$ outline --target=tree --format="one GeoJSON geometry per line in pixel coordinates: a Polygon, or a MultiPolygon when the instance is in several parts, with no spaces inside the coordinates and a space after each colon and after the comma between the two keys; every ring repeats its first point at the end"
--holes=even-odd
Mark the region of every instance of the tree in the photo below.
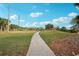
{"type": "Polygon", "coordinates": [[[67,31],[66,27],[63,27],[59,30],[63,31],[67,31]]]}
{"type": "Polygon", "coordinates": [[[79,8],[79,3],[75,3],[74,6],[77,8],[79,8]]]}
{"type": "Polygon", "coordinates": [[[58,27],[57,25],[56,30],[60,30],[59,25],[58,27]]]}
{"type": "Polygon", "coordinates": [[[51,24],[47,24],[46,26],[45,24],[45,29],[53,29],[53,25],[51,24]]]}
{"type": "Polygon", "coordinates": [[[71,22],[74,26],[71,28],[78,30],[79,30],[79,15],[78,15],[74,18],[73,18],[71,22]]]}
{"type": "Polygon", "coordinates": [[[16,31],[17,30],[22,31],[28,29],[26,27],[22,27],[14,24],[10,24],[10,31],[16,31]]]}
{"type": "Polygon", "coordinates": [[[19,28],[22,28],[20,26],[13,24],[10,25],[10,30],[19,30],[19,28]]]}
{"type": "Polygon", "coordinates": [[[79,15],[76,16],[76,17],[72,19],[71,23],[75,25],[79,25],[79,15]]]}
{"type": "Polygon", "coordinates": [[[5,30],[7,25],[8,25],[8,19],[2,18],[0,18],[0,28],[1,30],[5,30]]]}
{"type": "Polygon", "coordinates": [[[65,27],[60,28],[64,30],[67,28],[65,27]]]}

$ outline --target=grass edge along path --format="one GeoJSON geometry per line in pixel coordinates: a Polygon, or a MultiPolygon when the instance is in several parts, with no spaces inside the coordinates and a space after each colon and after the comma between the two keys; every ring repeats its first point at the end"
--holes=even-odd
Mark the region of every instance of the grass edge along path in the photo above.
{"type": "Polygon", "coordinates": [[[45,30],[47,31],[42,31],[41,30],[40,35],[48,45],[49,45],[54,41],[58,39],[61,39],[66,37],[70,35],[70,33],[58,31],[56,30],[45,30]]]}

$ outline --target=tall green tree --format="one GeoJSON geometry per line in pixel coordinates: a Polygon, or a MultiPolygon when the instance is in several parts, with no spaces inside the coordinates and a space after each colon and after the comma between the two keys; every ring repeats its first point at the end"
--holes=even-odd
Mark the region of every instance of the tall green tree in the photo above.
{"type": "Polygon", "coordinates": [[[8,25],[8,19],[2,18],[0,18],[0,28],[1,30],[5,30],[7,25],[8,25]]]}
{"type": "Polygon", "coordinates": [[[75,25],[79,25],[79,15],[76,16],[76,17],[72,19],[71,23],[75,25]]]}
{"type": "Polygon", "coordinates": [[[73,25],[72,29],[79,30],[79,15],[78,15],[74,18],[73,18],[71,22],[73,25]]]}
{"type": "Polygon", "coordinates": [[[45,24],[45,29],[53,29],[53,25],[51,24],[47,24],[46,26],[45,24]]]}

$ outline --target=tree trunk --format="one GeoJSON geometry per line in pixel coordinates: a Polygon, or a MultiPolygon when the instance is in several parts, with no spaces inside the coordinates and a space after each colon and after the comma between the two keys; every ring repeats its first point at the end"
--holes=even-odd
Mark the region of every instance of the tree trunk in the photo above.
{"type": "Polygon", "coordinates": [[[2,30],[3,26],[1,26],[1,27],[1,32],[3,29],[2,30]]]}

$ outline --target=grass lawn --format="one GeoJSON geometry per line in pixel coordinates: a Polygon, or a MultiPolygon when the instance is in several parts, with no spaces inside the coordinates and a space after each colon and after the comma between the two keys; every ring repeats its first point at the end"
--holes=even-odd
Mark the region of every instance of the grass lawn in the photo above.
{"type": "Polygon", "coordinates": [[[60,31],[54,30],[51,31],[51,30],[47,31],[44,31],[40,32],[40,34],[41,36],[51,49],[54,51],[55,55],[79,55],[79,34],[73,33],[64,32],[60,31]]]}
{"type": "Polygon", "coordinates": [[[8,56],[13,55],[13,56],[16,55],[26,55],[26,54],[28,50],[29,46],[32,36],[34,33],[34,31],[28,31],[24,32],[8,32],[10,33],[4,32],[0,32],[0,55],[10,55],[8,56]]]}

